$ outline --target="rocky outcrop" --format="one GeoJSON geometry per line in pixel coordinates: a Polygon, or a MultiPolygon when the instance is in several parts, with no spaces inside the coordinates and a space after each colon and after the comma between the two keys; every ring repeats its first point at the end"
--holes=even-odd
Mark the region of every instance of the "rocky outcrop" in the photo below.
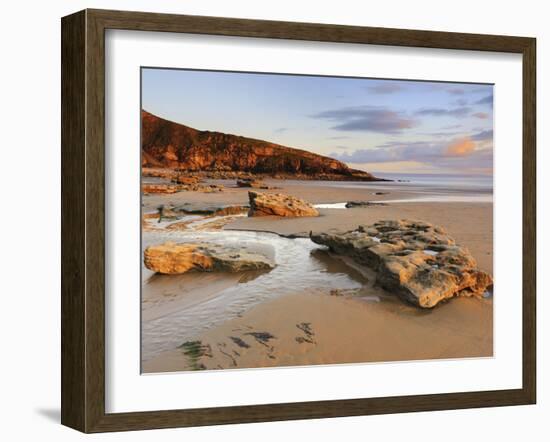
{"type": "Polygon", "coordinates": [[[192,191],[206,193],[222,192],[224,190],[224,186],[219,184],[191,184],[187,185],[182,185],[182,190],[188,191],[192,191]]]}
{"type": "Polygon", "coordinates": [[[237,171],[254,174],[266,174],[297,179],[304,177],[319,179],[372,181],[377,179],[369,173],[352,169],[340,161],[327,157],[302,150],[283,146],[265,141],[217,132],[202,131],[160,118],[142,110],[142,166],[148,168],[167,168],[186,172],[195,171],[212,171],[222,173],[237,171]]]}
{"type": "Polygon", "coordinates": [[[176,185],[164,184],[142,184],[142,194],[152,194],[157,193],[166,194],[170,194],[178,192],[182,190],[180,186],[176,185]]]}
{"type": "Polygon", "coordinates": [[[192,191],[204,193],[222,192],[225,186],[218,184],[159,184],[144,183],[142,186],[142,194],[153,194],[157,193],[164,194],[170,194],[178,192],[187,191],[192,191]]]}
{"type": "Polygon", "coordinates": [[[156,177],[160,178],[171,179],[175,176],[175,172],[173,170],[161,168],[154,168],[142,167],[142,176],[147,177],[156,177]]]}
{"type": "Polygon", "coordinates": [[[477,268],[477,263],[468,250],[455,244],[454,240],[440,227],[422,221],[399,220],[401,221],[381,221],[369,226],[361,226],[354,231],[338,234],[319,233],[310,235],[311,240],[316,243],[328,246],[334,253],[349,256],[355,261],[376,271],[376,283],[388,291],[399,296],[406,301],[423,308],[430,308],[442,301],[457,296],[482,296],[493,284],[491,276],[477,268]]]}
{"type": "Polygon", "coordinates": [[[178,219],[184,216],[189,215],[223,216],[231,215],[244,214],[249,210],[249,206],[235,205],[212,205],[190,204],[186,204],[181,206],[163,205],[157,207],[159,217],[165,219],[178,219]]]}
{"type": "Polygon", "coordinates": [[[170,275],[181,274],[191,271],[224,271],[235,272],[251,270],[268,270],[274,267],[273,263],[265,256],[240,249],[210,244],[194,243],[187,243],[179,244],[168,242],[167,243],[146,247],[144,254],[144,264],[148,269],[157,273],[170,275]]]}
{"type": "Polygon", "coordinates": [[[199,183],[201,179],[195,176],[177,175],[172,178],[172,182],[180,184],[189,185],[194,185],[199,183]]]}
{"type": "Polygon", "coordinates": [[[250,217],[268,216],[291,217],[307,217],[318,216],[319,212],[309,203],[301,199],[292,196],[276,193],[271,194],[249,191],[248,196],[249,194],[250,209],[248,213],[250,217]]]}

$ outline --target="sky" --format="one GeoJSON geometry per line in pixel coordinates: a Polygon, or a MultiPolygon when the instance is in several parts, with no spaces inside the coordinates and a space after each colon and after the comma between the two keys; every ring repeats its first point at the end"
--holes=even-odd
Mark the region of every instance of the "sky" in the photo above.
{"type": "Polygon", "coordinates": [[[492,174],[493,160],[493,85],[481,84],[312,76],[142,68],[142,109],[161,117],[201,130],[217,131],[260,139],[333,157],[355,168],[370,172],[391,173],[474,174],[492,174]]]}

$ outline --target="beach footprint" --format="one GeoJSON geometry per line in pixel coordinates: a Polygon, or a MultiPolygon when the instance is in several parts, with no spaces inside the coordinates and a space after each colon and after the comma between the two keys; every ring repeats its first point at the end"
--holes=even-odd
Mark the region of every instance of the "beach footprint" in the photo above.
{"type": "Polygon", "coordinates": [[[271,359],[276,359],[274,353],[275,349],[273,345],[270,345],[270,341],[277,338],[269,332],[248,332],[244,334],[254,338],[256,342],[266,347],[267,351],[267,357],[271,359]]]}
{"type": "Polygon", "coordinates": [[[317,344],[314,338],[315,334],[311,325],[311,323],[307,322],[303,322],[295,325],[304,334],[301,336],[296,336],[295,341],[301,344],[306,343],[315,345],[317,344]]]}

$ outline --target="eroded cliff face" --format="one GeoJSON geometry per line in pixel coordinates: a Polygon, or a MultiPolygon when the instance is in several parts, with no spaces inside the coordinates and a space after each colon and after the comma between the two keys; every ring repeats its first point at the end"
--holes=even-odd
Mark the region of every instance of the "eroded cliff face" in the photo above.
{"type": "Polygon", "coordinates": [[[378,180],[369,173],[350,168],[340,161],[305,151],[250,138],[217,132],[202,131],[160,118],[142,110],[142,166],[147,167],[160,167],[195,172],[195,171],[244,172],[255,174],[280,175],[284,177],[329,179],[342,180],[378,180]]]}

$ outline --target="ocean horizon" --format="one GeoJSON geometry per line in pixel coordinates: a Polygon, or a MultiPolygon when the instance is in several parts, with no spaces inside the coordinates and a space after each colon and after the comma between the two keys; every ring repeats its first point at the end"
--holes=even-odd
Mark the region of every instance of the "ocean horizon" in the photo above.
{"type": "Polygon", "coordinates": [[[419,186],[434,187],[442,187],[452,189],[467,189],[485,191],[493,191],[493,175],[459,174],[444,174],[410,173],[383,173],[371,172],[377,177],[392,180],[401,184],[407,184],[419,186]]]}

